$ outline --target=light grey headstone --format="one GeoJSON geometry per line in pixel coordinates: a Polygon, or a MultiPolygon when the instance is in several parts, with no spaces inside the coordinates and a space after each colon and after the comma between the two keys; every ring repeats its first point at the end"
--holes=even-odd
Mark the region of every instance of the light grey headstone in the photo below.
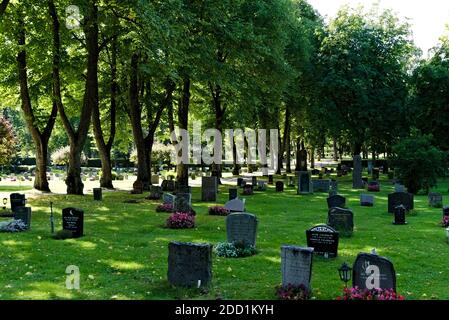
{"type": "Polygon", "coordinates": [[[434,207],[439,207],[439,208],[443,207],[443,195],[439,193],[429,193],[428,196],[429,206],[434,207]]]}
{"type": "Polygon", "coordinates": [[[374,206],[374,197],[373,195],[361,194],[360,198],[360,202],[361,206],[367,206],[369,207],[374,206]]]}
{"type": "Polygon", "coordinates": [[[175,200],[176,196],[172,195],[174,194],[168,193],[163,193],[162,199],[163,197],[163,203],[166,204],[171,204],[173,207],[175,200]]]}
{"type": "Polygon", "coordinates": [[[227,209],[232,212],[244,212],[245,210],[245,201],[246,199],[241,200],[237,198],[236,198],[226,202],[225,207],[227,209]]]}
{"type": "Polygon", "coordinates": [[[302,284],[308,289],[310,289],[310,284],[312,272],[312,268],[313,248],[306,248],[295,246],[281,246],[281,258],[282,280],[282,285],[285,286],[291,285],[298,286],[302,284]]]}

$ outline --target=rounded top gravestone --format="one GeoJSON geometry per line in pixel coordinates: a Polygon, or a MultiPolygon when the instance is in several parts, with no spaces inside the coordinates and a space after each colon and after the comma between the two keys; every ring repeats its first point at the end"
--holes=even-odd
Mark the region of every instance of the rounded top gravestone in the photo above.
{"type": "Polygon", "coordinates": [[[256,243],[258,221],[255,215],[248,213],[232,213],[226,217],[227,242],[232,243],[241,243],[255,247],[256,243]]]}

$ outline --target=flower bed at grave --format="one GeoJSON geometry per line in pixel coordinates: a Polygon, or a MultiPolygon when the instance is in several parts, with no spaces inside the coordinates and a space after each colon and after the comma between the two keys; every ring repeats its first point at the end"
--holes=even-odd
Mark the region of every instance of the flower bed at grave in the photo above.
{"type": "Polygon", "coordinates": [[[172,212],[173,210],[173,205],[171,204],[161,204],[156,207],[156,212],[172,212]]]}
{"type": "Polygon", "coordinates": [[[221,257],[233,258],[246,257],[254,255],[258,252],[257,251],[254,246],[250,245],[246,245],[243,243],[231,243],[225,242],[223,243],[218,243],[215,248],[216,254],[221,257]]]}
{"type": "Polygon", "coordinates": [[[337,300],[404,300],[405,298],[399,294],[395,293],[393,289],[370,289],[372,290],[365,289],[361,289],[357,287],[352,288],[345,288],[342,296],[337,297],[337,300]]]}
{"type": "Polygon", "coordinates": [[[309,300],[311,297],[311,291],[309,290],[302,284],[298,286],[297,285],[287,284],[289,285],[285,286],[280,285],[276,287],[276,295],[278,299],[285,300],[309,300]]]}
{"type": "Polygon", "coordinates": [[[183,229],[194,228],[195,226],[195,217],[194,215],[187,213],[178,212],[174,213],[167,219],[166,224],[167,227],[173,229],[183,229]]]}
{"type": "Polygon", "coordinates": [[[214,207],[209,207],[209,211],[208,209],[209,215],[211,215],[225,216],[229,215],[230,211],[224,207],[220,206],[212,206],[214,207]]]}
{"type": "Polygon", "coordinates": [[[449,226],[449,216],[444,216],[442,221],[441,223],[443,227],[448,228],[449,226]]]}
{"type": "Polygon", "coordinates": [[[27,225],[21,220],[14,220],[12,221],[4,222],[0,224],[0,232],[8,232],[12,233],[15,232],[19,232],[26,231],[27,229],[27,225]]]}

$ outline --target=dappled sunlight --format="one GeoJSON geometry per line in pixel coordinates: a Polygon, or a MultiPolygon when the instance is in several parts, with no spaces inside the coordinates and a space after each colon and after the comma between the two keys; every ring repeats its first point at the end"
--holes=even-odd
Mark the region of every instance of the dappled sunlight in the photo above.
{"type": "Polygon", "coordinates": [[[97,244],[94,243],[89,241],[77,240],[79,241],[73,241],[73,244],[80,247],[84,249],[88,249],[92,250],[97,248],[97,244]]]}
{"type": "Polygon", "coordinates": [[[32,243],[28,241],[18,240],[5,240],[1,242],[3,244],[1,245],[14,247],[23,246],[29,247],[33,244],[32,243]]]}
{"type": "Polygon", "coordinates": [[[35,282],[28,284],[29,289],[21,290],[17,292],[18,298],[21,299],[56,299],[73,299],[75,291],[67,289],[63,280],[61,283],[57,284],[49,282],[35,282]]]}
{"type": "Polygon", "coordinates": [[[109,259],[110,260],[104,260],[104,262],[109,264],[112,268],[120,270],[138,270],[143,269],[146,267],[144,265],[136,262],[130,261],[121,261],[109,259]]]}

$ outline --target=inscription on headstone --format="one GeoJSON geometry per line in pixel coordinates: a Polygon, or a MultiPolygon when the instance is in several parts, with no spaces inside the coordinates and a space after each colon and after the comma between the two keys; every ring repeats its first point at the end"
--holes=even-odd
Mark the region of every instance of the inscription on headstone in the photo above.
{"type": "Polygon", "coordinates": [[[307,245],[309,247],[314,248],[314,253],[321,255],[327,258],[332,258],[337,257],[338,252],[339,234],[336,230],[329,226],[325,225],[319,225],[307,230],[306,229],[307,245]]]}
{"type": "Polygon", "coordinates": [[[83,236],[84,224],[84,211],[79,209],[73,208],[64,208],[62,211],[62,219],[63,229],[66,230],[71,231],[74,238],[82,237],[83,236]]]}

